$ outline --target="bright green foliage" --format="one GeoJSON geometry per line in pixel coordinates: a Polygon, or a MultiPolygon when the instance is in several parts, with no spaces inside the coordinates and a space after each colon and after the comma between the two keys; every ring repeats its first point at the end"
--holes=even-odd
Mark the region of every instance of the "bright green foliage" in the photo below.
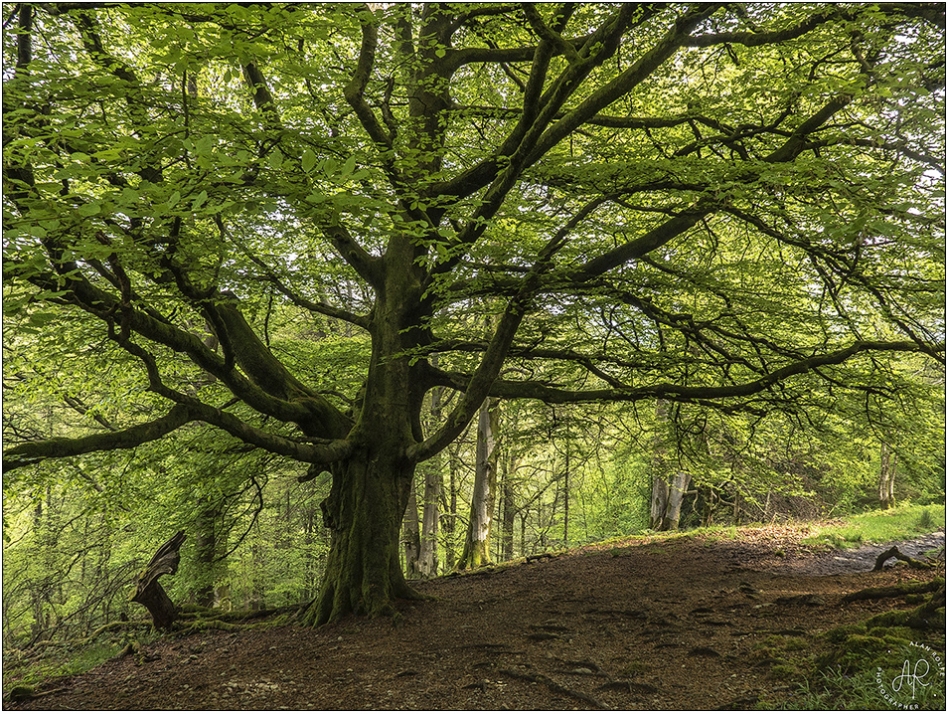
{"type": "MultiPolygon", "coordinates": [[[[169,520],[213,522],[224,494],[264,491],[236,456],[258,459],[268,477],[333,475],[322,509],[334,536],[312,622],[391,611],[391,597],[411,594],[399,569],[399,527],[416,467],[456,442],[486,397],[539,400],[551,405],[640,404],[636,419],[648,427],[656,399],[673,410],[654,444],[689,461],[696,483],[767,511],[776,488],[802,498],[817,490],[812,429],[891,445],[918,495],[935,495],[942,465],[900,435],[920,423],[933,444],[944,347],[944,7],[930,4],[382,4],[175,4],[86,6],[19,4],[4,29],[4,235],[5,383],[11,387],[4,468],[27,474],[14,490],[26,495],[49,458],[90,459],[91,453],[170,443],[188,452],[183,470],[196,488],[195,508],[169,520]],[[434,387],[453,393],[438,419],[422,419],[434,387]],[[789,445],[783,458],[747,433],[759,429],[789,445]]],[[[589,444],[547,449],[547,498],[523,492],[520,508],[537,503],[537,543],[573,540],[596,469],[589,444]]],[[[178,495],[137,472],[126,480],[109,470],[117,491],[139,488],[165,507],[178,495]]],[[[837,477],[863,456],[842,447],[830,455],[837,477]]],[[[637,466],[598,459],[613,484],[637,466]]],[[[271,552],[246,567],[268,571],[271,552]]]]}

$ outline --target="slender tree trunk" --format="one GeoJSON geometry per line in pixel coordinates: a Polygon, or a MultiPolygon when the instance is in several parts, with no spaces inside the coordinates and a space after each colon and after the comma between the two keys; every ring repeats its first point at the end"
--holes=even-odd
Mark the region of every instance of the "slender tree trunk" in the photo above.
{"type": "Polygon", "coordinates": [[[570,508],[569,497],[570,473],[570,453],[569,434],[566,440],[565,462],[564,471],[564,548],[568,547],[569,542],[568,538],[569,530],[569,512],[570,508]]]}
{"type": "Polygon", "coordinates": [[[454,569],[457,554],[457,531],[456,533],[458,506],[458,487],[459,479],[458,474],[460,459],[457,451],[459,447],[456,445],[448,448],[448,460],[449,486],[446,500],[445,493],[442,497],[444,507],[445,559],[444,567],[448,570],[454,569]]]}
{"type": "Polygon", "coordinates": [[[675,530],[678,528],[683,500],[691,479],[691,475],[681,470],[673,471],[671,461],[667,456],[667,441],[664,435],[671,421],[668,402],[660,399],[656,407],[656,434],[654,440],[652,496],[650,511],[650,529],[661,531],[675,530]]]}
{"type": "MultiPolygon", "coordinates": [[[[31,628],[31,635],[34,640],[38,640],[45,631],[47,624],[44,593],[45,588],[31,587],[30,593],[33,621],[31,628]]],[[[41,495],[37,500],[33,513],[33,532],[42,536],[43,520],[43,499],[41,495]]],[[[45,547],[41,549],[42,553],[50,552],[45,547]]]]}
{"type": "Polygon", "coordinates": [[[476,456],[476,469],[474,491],[472,498],[468,531],[463,551],[456,568],[461,570],[478,567],[490,561],[490,535],[497,485],[497,411],[496,404],[490,399],[486,399],[480,410],[479,415],[476,456]]]}
{"type": "Polygon", "coordinates": [[[418,508],[416,493],[416,479],[410,480],[408,502],[403,518],[403,529],[402,542],[404,550],[404,568],[406,575],[409,579],[418,579],[421,575],[419,567],[419,561],[421,550],[418,508]]]}
{"type": "Polygon", "coordinates": [[[501,534],[501,559],[505,561],[513,559],[514,545],[515,499],[514,487],[512,480],[513,467],[510,459],[505,459],[502,471],[502,495],[501,534]]]}
{"type": "Polygon", "coordinates": [[[316,540],[317,519],[316,510],[313,504],[313,499],[308,499],[303,515],[304,521],[304,544],[305,548],[303,601],[308,601],[314,598],[317,588],[317,560],[313,553],[313,547],[316,540]]]}
{"type": "Polygon", "coordinates": [[[679,471],[668,477],[656,476],[653,480],[653,486],[650,519],[650,529],[660,531],[676,530],[679,523],[683,499],[691,479],[691,475],[683,471],[679,471]]]}
{"type": "MultiPolygon", "coordinates": [[[[425,484],[423,497],[418,572],[421,578],[431,578],[437,576],[438,562],[437,548],[439,517],[439,506],[442,488],[442,457],[439,455],[427,462],[423,468],[425,484]]],[[[441,423],[441,388],[434,388],[431,393],[431,415],[435,424],[441,423]]]]}
{"type": "Polygon", "coordinates": [[[881,463],[878,482],[878,496],[881,509],[888,509],[895,505],[895,499],[894,492],[896,472],[896,456],[887,443],[881,443],[881,463]]]}
{"type": "Polygon", "coordinates": [[[216,562],[217,545],[215,532],[219,511],[205,496],[199,500],[199,508],[195,526],[196,533],[195,540],[196,559],[199,571],[199,583],[196,595],[197,604],[204,607],[213,607],[215,603],[215,589],[218,566],[216,562]]]}
{"type": "Polygon", "coordinates": [[[418,564],[418,575],[423,578],[431,578],[437,575],[438,560],[437,555],[437,546],[439,515],[439,500],[441,488],[441,472],[439,467],[441,460],[437,459],[432,461],[425,470],[425,488],[422,507],[422,518],[418,564]]]}

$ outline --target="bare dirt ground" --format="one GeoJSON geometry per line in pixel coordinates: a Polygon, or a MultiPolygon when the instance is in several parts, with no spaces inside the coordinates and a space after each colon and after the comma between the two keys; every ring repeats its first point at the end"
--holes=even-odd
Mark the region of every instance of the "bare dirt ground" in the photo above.
{"type": "MultiPolygon", "coordinates": [[[[773,676],[756,645],[775,633],[809,638],[838,625],[860,621],[879,611],[908,606],[898,599],[841,603],[842,595],[869,587],[932,577],[937,573],[897,567],[871,573],[876,556],[891,544],[865,545],[860,551],[813,552],[800,544],[805,527],[740,528],[738,540],[684,538],[667,542],[636,542],[584,548],[553,558],[419,584],[418,589],[435,599],[403,604],[401,619],[353,620],[315,630],[292,626],[236,632],[208,632],[184,637],[172,635],[143,647],[141,653],[108,662],[87,673],[44,685],[62,691],[6,708],[55,710],[226,709],[666,709],[672,710],[745,709],[794,697],[794,687],[773,676]]],[[[945,544],[944,531],[899,546],[904,553],[914,556],[945,544]]]]}

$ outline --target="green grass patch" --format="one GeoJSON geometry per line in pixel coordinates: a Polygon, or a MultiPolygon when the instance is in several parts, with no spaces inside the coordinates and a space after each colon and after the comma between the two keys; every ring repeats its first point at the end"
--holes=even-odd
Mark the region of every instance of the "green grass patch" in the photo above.
{"type": "MultiPolygon", "coordinates": [[[[805,545],[838,548],[858,547],[865,544],[904,540],[945,528],[946,508],[942,505],[916,505],[906,504],[884,511],[877,511],[836,518],[830,521],[802,522],[810,527],[811,535],[803,539],[805,545]]],[[[607,548],[614,557],[622,557],[626,548],[644,545],[660,546],[667,543],[686,542],[699,542],[711,547],[718,543],[756,538],[762,530],[767,531],[767,524],[750,524],[741,526],[720,525],[675,531],[653,531],[648,529],[626,536],[616,536],[587,544],[595,549],[607,548]]],[[[778,549],[775,554],[782,557],[786,555],[784,549],[778,549]]]]}
{"type": "Polygon", "coordinates": [[[908,504],[895,508],[848,516],[830,523],[815,524],[815,533],[804,540],[804,544],[840,548],[857,547],[865,543],[882,543],[907,539],[945,527],[946,519],[946,508],[941,505],[931,505],[921,506],[908,504]]]}
{"type": "Polygon", "coordinates": [[[862,655],[851,651],[849,663],[826,667],[797,685],[785,702],[762,702],[763,708],[773,709],[819,711],[889,710],[896,709],[943,711],[946,706],[945,646],[941,651],[920,642],[897,642],[898,638],[882,638],[868,637],[860,645],[862,655]]]}
{"type": "Polygon", "coordinates": [[[15,688],[26,688],[26,690],[42,690],[46,684],[52,680],[84,673],[115,657],[132,641],[139,644],[154,642],[160,636],[151,630],[145,633],[123,633],[116,635],[105,634],[89,644],[66,646],[50,646],[42,653],[26,656],[15,650],[4,652],[3,671],[3,695],[5,700],[15,688]]]}
{"type": "Polygon", "coordinates": [[[44,682],[62,677],[70,676],[86,672],[116,656],[124,646],[117,643],[97,643],[77,650],[60,652],[33,659],[16,660],[15,656],[5,656],[3,691],[5,697],[15,687],[39,688],[44,682]]]}
{"type": "Polygon", "coordinates": [[[945,656],[945,607],[934,607],[937,602],[919,608],[896,610],[877,614],[863,622],[840,626],[809,640],[806,651],[795,638],[767,637],[755,647],[762,664],[771,664],[770,674],[794,686],[783,701],[761,701],[758,705],[761,709],[825,710],[829,711],[899,709],[944,711],[946,703],[945,656]]]}

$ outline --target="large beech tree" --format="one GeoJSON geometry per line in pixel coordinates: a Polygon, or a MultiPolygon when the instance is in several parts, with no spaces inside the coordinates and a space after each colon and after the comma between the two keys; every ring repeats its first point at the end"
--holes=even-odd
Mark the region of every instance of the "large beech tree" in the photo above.
{"type": "MultiPolygon", "coordinates": [[[[250,445],[301,462],[310,477],[329,470],[333,489],[321,508],[334,539],[321,593],[306,615],[311,623],[391,611],[393,599],[413,596],[399,567],[399,532],[415,468],[457,438],[487,398],[533,398],[556,404],[602,401],[692,403],[728,410],[806,409],[812,395],[859,390],[874,399],[898,393],[906,360],[944,360],[943,293],[944,7],[941,3],[845,4],[666,3],[212,4],[24,3],[5,7],[3,105],[6,339],[22,346],[30,334],[87,334],[95,349],[76,349],[77,368],[107,359],[152,395],[115,389],[113,403],[134,405],[105,427],[38,441],[9,438],[3,460],[7,472],[49,458],[134,447],[201,421],[250,445]],[[372,349],[350,357],[365,377],[358,389],[322,368],[327,320],[366,338],[372,349]],[[269,319],[275,302],[300,325],[293,350],[269,344],[269,319]],[[440,424],[422,429],[428,391],[446,389],[440,424]]],[[[107,382],[110,373],[90,369],[88,379],[107,382]]]]}

